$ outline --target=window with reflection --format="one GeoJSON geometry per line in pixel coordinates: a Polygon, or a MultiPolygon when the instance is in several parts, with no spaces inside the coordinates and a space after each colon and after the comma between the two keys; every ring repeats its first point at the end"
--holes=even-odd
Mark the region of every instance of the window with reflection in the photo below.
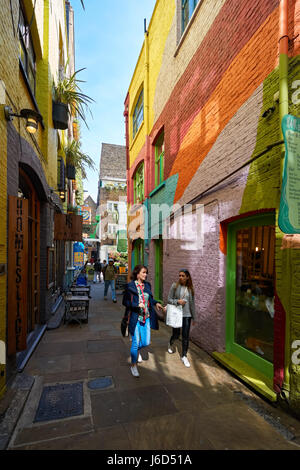
{"type": "Polygon", "coordinates": [[[274,293],[275,271],[274,252],[275,254],[275,226],[255,226],[238,230],[236,234],[236,244],[237,250],[236,265],[235,331],[234,335],[236,343],[268,361],[273,363],[273,339],[274,317],[274,293]]]}

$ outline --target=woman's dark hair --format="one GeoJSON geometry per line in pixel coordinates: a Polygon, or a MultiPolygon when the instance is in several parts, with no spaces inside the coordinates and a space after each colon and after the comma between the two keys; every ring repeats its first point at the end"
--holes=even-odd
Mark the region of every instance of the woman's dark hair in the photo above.
{"type": "MultiPolygon", "coordinates": [[[[179,272],[179,273],[182,272],[187,276],[187,281],[186,285],[191,292],[194,297],[194,291],[192,279],[190,273],[187,269],[181,269],[179,272]]],[[[176,288],[178,287],[179,283],[179,281],[176,286],[176,288]]]]}
{"type": "Polygon", "coordinates": [[[131,279],[135,281],[136,279],[137,281],[137,277],[140,272],[143,268],[146,269],[146,270],[148,274],[148,268],[146,266],[142,265],[137,265],[132,272],[131,277],[131,279]]]}

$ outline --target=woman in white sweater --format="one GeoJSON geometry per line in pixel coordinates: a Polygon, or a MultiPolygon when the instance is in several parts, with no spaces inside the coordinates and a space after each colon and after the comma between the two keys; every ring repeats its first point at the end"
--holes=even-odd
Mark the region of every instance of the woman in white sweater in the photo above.
{"type": "MultiPolygon", "coordinates": [[[[168,304],[178,305],[182,305],[183,313],[182,336],[182,361],[186,367],[190,367],[190,364],[187,358],[187,354],[189,343],[189,335],[191,322],[195,317],[195,309],[194,290],[191,276],[188,270],[182,269],[179,273],[179,279],[177,283],[173,283],[170,289],[168,300],[168,304]]],[[[180,328],[174,328],[168,346],[168,351],[170,354],[174,353],[172,346],[175,340],[179,338],[180,332],[180,328]]]]}

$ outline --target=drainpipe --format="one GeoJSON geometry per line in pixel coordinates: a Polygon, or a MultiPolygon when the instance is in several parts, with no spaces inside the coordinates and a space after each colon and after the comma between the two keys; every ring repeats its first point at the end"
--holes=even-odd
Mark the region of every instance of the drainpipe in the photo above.
{"type": "MultiPolygon", "coordinates": [[[[282,140],[283,138],[281,124],[284,115],[288,114],[289,110],[288,83],[288,47],[289,43],[288,30],[288,0],[280,0],[279,15],[280,22],[279,29],[280,33],[279,44],[279,107],[280,129],[280,134],[282,140]]],[[[286,311],[285,346],[284,377],[283,389],[288,392],[290,388],[290,376],[289,372],[290,352],[290,312],[288,308],[286,311]]],[[[285,148],[283,144],[281,154],[281,168],[280,187],[282,183],[282,181],[285,148]]]]}
{"type": "MultiPolygon", "coordinates": [[[[145,201],[144,205],[148,208],[148,205],[146,204],[146,200],[149,196],[151,184],[151,179],[150,177],[152,173],[150,166],[150,154],[151,150],[149,132],[150,134],[149,112],[150,108],[149,103],[149,33],[146,26],[146,19],[144,20],[145,46],[145,69],[144,92],[144,105],[145,113],[144,118],[146,141],[146,154],[144,172],[144,181],[145,201]]],[[[144,215],[148,218],[144,222],[144,248],[148,248],[149,243],[148,239],[148,235],[147,231],[149,218],[148,217],[148,211],[144,211],[144,215]]],[[[144,259],[146,266],[148,263],[148,249],[144,250],[144,259]]]]}
{"type": "Polygon", "coordinates": [[[131,241],[128,236],[128,230],[130,221],[128,216],[128,212],[132,202],[131,199],[131,189],[130,170],[130,166],[129,143],[129,92],[127,94],[124,105],[124,113],[123,113],[125,120],[125,127],[126,149],[126,168],[127,190],[127,235],[128,257],[128,283],[130,279],[131,269],[131,260],[132,254],[131,245],[131,241]]]}

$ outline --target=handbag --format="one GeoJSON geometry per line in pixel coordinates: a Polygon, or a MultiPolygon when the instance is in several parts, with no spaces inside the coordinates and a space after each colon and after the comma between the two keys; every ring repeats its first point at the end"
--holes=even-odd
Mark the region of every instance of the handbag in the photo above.
{"type": "MultiPolygon", "coordinates": [[[[168,304],[167,305],[166,325],[170,326],[174,328],[180,328],[182,327],[183,317],[183,310],[182,305],[178,305],[168,304]]],[[[186,290],[183,296],[184,297],[186,293],[186,290]]]]}
{"type": "Polygon", "coordinates": [[[127,307],[125,310],[125,311],[124,315],[121,321],[120,327],[121,331],[121,333],[123,337],[128,336],[128,330],[130,315],[130,310],[129,312],[127,307]]]}

